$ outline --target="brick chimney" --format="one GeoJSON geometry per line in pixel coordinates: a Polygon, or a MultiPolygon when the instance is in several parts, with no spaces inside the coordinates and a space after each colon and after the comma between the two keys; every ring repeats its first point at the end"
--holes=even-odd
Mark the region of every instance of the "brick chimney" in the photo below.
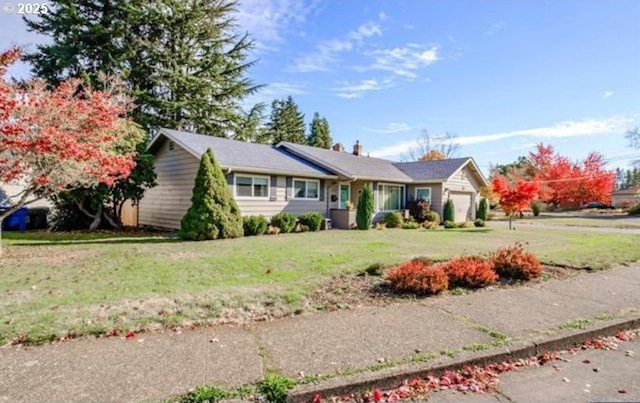
{"type": "Polygon", "coordinates": [[[359,142],[357,139],[356,143],[353,148],[353,155],[359,156],[362,155],[362,144],[361,146],[359,142]]]}
{"type": "Polygon", "coordinates": [[[344,148],[342,144],[340,143],[335,143],[332,147],[332,148],[334,151],[343,152],[344,150],[344,148]]]}

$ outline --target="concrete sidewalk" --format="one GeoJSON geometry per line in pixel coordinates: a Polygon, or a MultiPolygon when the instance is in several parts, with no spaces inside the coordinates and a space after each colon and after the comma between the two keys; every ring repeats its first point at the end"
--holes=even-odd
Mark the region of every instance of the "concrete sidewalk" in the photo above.
{"type": "Polygon", "coordinates": [[[219,326],[181,333],[143,334],[131,339],[86,339],[38,347],[9,347],[0,349],[0,402],[107,401],[156,401],[203,384],[213,384],[224,387],[238,386],[261,379],[268,367],[290,376],[350,372],[383,362],[405,362],[434,353],[438,365],[459,360],[440,354],[457,350],[465,355],[484,347],[503,352],[506,347],[490,347],[503,334],[522,343],[551,334],[561,337],[586,324],[576,319],[590,319],[589,325],[604,324],[616,318],[640,318],[640,262],[633,265],[595,273],[585,273],[566,280],[439,298],[428,298],[418,302],[302,316],[246,326],[219,326]]]}

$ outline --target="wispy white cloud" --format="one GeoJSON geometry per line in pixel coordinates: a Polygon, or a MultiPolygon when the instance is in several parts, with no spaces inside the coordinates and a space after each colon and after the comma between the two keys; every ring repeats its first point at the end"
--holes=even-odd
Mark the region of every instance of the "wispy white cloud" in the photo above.
{"type": "Polygon", "coordinates": [[[381,81],[373,79],[366,79],[357,83],[341,82],[338,83],[339,87],[333,88],[333,90],[337,96],[344,98],[355,98],[360,97],[364,93],[370,91],[378,91],[384,89],[393,87],[395,83],[390,79],[385,79],[381,81]]]}
{"type": "Polygon", "coordinates": [[[284,41],[283,36],[294,27],[305,22],[308,16],[318,9],[321,4],[317,1],[306,2],[297,0],[239,0],[236,18],[238,29],[242,32],[249,32],[255,41],[259,49],[268,49],[278,45],[284,41]]]}
{"type": "MultiPolygon", "coordinates": [[[[562,138],[612,134],[617,133],[622,133],[632,124],[633,120],[631,119],[619,117],[614,117],[607,119],[592,119],[580,121],[564,121],[551,126],[520,130],[476,136],[457,137],[454,142],[462,146],[474,145],[508,139],[522,137],[540,139],[562,138]]],[[[392,157],[401,155],[406,152],[411,147],[415,146],[415,141],[406,141],[378,149],[371,152],[371,156],[380,157],[392,157]]]]}
{"type": "Polygon", "coordinates": [[[614,93],[611,91],[606,91],[604,92],[602,97],[605,99],[611,97],[614,93]]]}
{"type": "Polygon", "coordinates": [[[296,72],[306,72],[329,71],[339,60],[339,54],[350,51],[357,47],[363,46],[366,39],[377,36],[383,36],[382,28],[379,23],[370,21],[360,25],[358,28],[347,33],[344,37],[331,39],[320,42],[312,53],[300,57],[296,59],[290,69],[296,72]]]}
{"type": "Polygon", "coordinates": [[[376,50],[369,53],[374,59],[373,63],[364,69],[389,71],[397,75],[411,80],[417,78],[416,71],[432,64],[439,60],[439,49],[437,45],[433,45],[429,47],[411,43],[405,46],[388,49],[376,50]]]}
{"type": "Polygon", "coordinates": [[[493,36],[494,35],[501,30],[502,30],[505,25],[505,23],[501,21],[491,25],[487,31],[486,30],[485,35],[489,36],[493,36]]]}
{"type": "Polygon", "coordinates": [[[375,36],[381,36],[383,35],[381,27],[377,23],[371,22],[360,25],[356,30],[349,33],[349,37],[357,41],[362,41],[363,39],[375,36]]]}
{"type": "Polygon", "coordinates": [[[410,131],[410,130],[414,129],[411,126],[405,123],[394,122],[390,122],[385,128],[380,128],[376,129],[372,128],[365,128],[367,131],[375,133],[384,134],[392,134],[410,131]]]}
{"type": "Polygon", "coordinates": [[[354,93],[337,93],[336,96],[346,99],[352,99],[360,97],[360,94],[354,93]]]}

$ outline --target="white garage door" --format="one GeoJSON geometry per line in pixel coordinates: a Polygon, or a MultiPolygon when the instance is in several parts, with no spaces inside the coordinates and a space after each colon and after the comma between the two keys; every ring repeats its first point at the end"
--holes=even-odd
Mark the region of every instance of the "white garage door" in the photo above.
{"type": "Polygon", "coordinates": [[[455,221],[460,222],[473,219],[472,202],[472,193],[454,192],[450,192],[450,197],[453,201],[455,209],[455,221]]]}

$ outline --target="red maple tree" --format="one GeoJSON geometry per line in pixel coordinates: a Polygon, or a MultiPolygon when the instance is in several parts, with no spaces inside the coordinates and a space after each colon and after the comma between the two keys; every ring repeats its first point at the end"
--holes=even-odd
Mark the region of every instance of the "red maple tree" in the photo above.
{"type": "Polygon", "coordinates": [[[78,80],[69,80],[52,89],[48,89],[45,82],[38,79],[19,85],[4,78],[8,67],[20,59],[21,53],[19,49],[11,49],[0,54],[0,183],[18,183],[21,189],[19,194],[0,196],[0,204],[12,204],[9,208],[0,213],[0,224],[6,216],[23,206],[61,191],[104,183],[108,185],[121,178],[127,178],[134,166],[134,153],[122,153],[122,147],[137,128],[125,116],[132,106],[131,102],[121,91],[122,87],[116,82],[105,80],[105,91],[98,91],[84,85],[78,80]]]}
{"type": "Polygon", "coordinates": [[[592,201],[610,202],[610,192],[614,189],[615,181],[615,171],[606,169],[606,162],[602,154],[593,151],[583,160],[574,162],[554,151],[553,147],[549,145],[539,144],[535,152],[530,153],[529,159],[532,165],[535,180],[540,183],[539,199],[543,201],[558,206],[562,204],[577,205],[592,201]]]}
{"type": "Polygon", "coordinates": [[[517,180],[515,184],[511,184],[503,175],[496,175],[491,182],[493,192],[499,195],[499,203],[503,210],[509,217],[509,228],[512,229],[512,219],[514,214],[523,210],[528,207],[533,200],[538,194],[539,188],[538,183],[531,181],[517,180]]]}

